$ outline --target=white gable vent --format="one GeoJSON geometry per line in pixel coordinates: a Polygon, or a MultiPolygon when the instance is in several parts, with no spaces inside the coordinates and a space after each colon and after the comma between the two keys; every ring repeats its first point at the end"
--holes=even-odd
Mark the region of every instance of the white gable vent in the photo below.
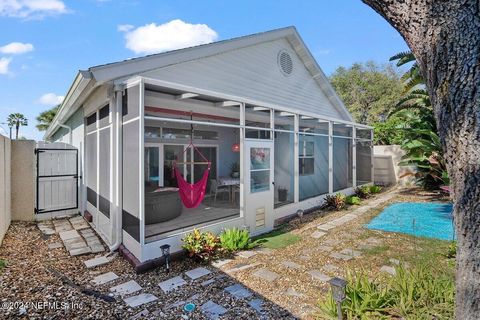
{"type": "Polygon", "coordinates": [[[291,75],[293,71],[293,62],[292,58],[289,53],[283,50],[281,50],[278,54],[277,59],[278,65],[282,73],[287,76],[291,75]]]}

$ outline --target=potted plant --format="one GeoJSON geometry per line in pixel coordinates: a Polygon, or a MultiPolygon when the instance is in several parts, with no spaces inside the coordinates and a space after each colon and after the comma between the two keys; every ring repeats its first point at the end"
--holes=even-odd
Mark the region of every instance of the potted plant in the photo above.
{"type": "Polygon", "coordinates": [[[280,202],[284,202],[287,201],[288,189],[284,187],[279,187],[278,190],[278,199],[280,202]]]}
{"type": "Polygon", "coordinates": [[[231,166],[231,177],[234,178],[239,178],[240,174],[240,166],[238,162],[234,162],[231,166]]]}

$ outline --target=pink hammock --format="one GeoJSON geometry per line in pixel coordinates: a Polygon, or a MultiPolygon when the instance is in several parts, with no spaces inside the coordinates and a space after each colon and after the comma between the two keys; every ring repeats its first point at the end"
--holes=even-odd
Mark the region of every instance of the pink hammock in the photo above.
{"type": "Polygon", "coordinates": [[[173,169],[177,182],[179,190],[179,194],[182,201],[186,208],[194,208],[198,207],[203,200],[206,192],[206,187],[208,182],[208,178],[211,166],[211,162],[206,159],[204,155],[192,144],[191,144],[184,150],[184,154],[191,146],[206,162],[174,162],[173,169]],[[177,164],[207,164],[208,166],[201,179],[193,184],[188,183],[181,174],[177,168],[177,164]]]}

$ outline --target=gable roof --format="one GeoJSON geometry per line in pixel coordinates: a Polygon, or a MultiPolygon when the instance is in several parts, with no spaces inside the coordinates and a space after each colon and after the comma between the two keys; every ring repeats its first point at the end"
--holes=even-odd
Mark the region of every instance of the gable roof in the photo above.
{"type": "Polygon", "coordinates": [[[69,116],[75,112],[87,96],[86,90],[92,90],[99,85],[123,78],[157,69],[222,53],[282,38],[286,38],[289,42],[306,68],[335,108],[351,122],[352,117],[336,93],[325,75],[301,38],[294,26],[287,27],[264,32],[192,47],[175,50],[117,62],[94,66],[84,71],[79,71],[63,102],[59,111],[46,132],[44,138],[48,139],[69,116]]]}

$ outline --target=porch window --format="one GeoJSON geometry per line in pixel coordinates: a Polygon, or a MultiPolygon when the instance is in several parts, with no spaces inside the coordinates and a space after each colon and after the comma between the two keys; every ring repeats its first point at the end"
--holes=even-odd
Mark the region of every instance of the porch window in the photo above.
{"type": "Polygon", "coordinates": [[[299,148],[299,167],[300,175],[313,175],[314,173],[314,142],[312,141],[305,141],[305,140],[300,143],[299,148]]]}
{"type": "Polygon", "coordinates": [[[253,193],[266,191],[270,189],[270,148],[250,148],[250,177],[251,183],[250,192],[253,193]]]}
{"type": "Polygon", "coordinates": [[[301,201],[313,197],[328,193],[328,178],[328,136],[316,134],[299,134],[299,200],[301,201]]]}

